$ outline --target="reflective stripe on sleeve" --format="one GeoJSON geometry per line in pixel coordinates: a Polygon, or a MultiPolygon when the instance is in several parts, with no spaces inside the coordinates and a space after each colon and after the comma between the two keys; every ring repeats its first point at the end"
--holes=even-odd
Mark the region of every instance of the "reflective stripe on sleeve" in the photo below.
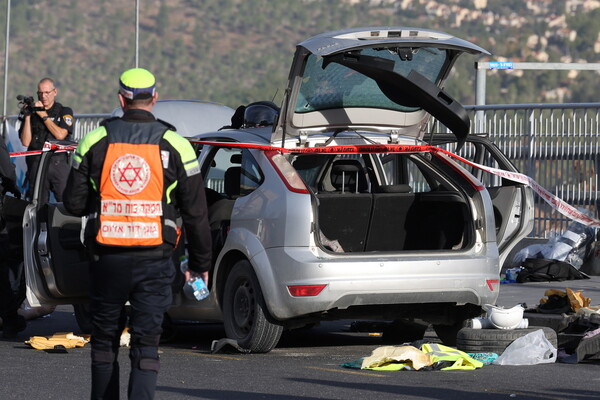
{"type": "Polygon", "coordinates": [[[102,139],[107,136],[107,132],[104,126],[101,126],[85,135],[83,139],[79,142],[72,158],[72,165],[77,170],[84,157],[91,148],[91,147],[97,143],[102,139]]]}
{"type": "Polygon", "coordinates": [[[195,152],[191,144],[187,139],[172,131],[169,130],[164,133],[164,139],[166,140],[176,149],[180,156],[187,176],[192,176],[200,173],[200,166],[197,159],[195,152]]]}

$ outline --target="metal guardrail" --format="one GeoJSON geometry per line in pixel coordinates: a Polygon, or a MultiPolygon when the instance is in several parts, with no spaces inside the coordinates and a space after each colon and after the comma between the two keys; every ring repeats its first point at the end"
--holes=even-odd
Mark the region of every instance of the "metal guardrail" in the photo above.
{"type": "MultiPolygon", "coordinates": [[[[558,104],[477,105],[465,106],[472,120],[471,133],[485,134],[502,150],[521,172],[529,176],[545,188],[577,208],[585,208],[597,217],[599,196],[598,173],[600,166],[600,103],[566,103],[558,104]]],[[[570,220],[563,216],[538,197],[536,197],[535,224],[530,237],[548,237],[566,230],[570,220]]],[[[76,116],[73,139],[77,141],[87,133],[98,126],[109,114],[82,114],[76,116]]],[[[437,121],[431,121],[429,128],[429,132],[448,132],[446,128],[437,121]]],[[[14,126],[18,125],[16,116],[7,117],[7,122],[14,126]]]]}
{"type": "MultiPolygon", "coordinates": [[[[584,208],[597,217],[599,193],[598,176],[600,156],[600,103],[566,103],[564,104],[533,104],[465,106],[472,120],[471,133],[484,134],[500,148],[522,173],[531,177],[542,186],[576,208],[584,208]]],[[[548,237],[565,231],[571,221],[556,211],[536,195],[535,222],[531,237],[548,237]]],[[[435,121],[431,125],[432,132],[448,132],[444,126],[435,121]]]]}

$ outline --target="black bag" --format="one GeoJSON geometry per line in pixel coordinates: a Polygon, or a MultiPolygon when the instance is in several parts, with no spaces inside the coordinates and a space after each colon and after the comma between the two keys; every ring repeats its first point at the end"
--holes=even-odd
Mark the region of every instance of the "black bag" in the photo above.
{"type": "Polygon", "coordinates": [[[573,266],[567,262],[549,259],[535,258],[528,258],[522,263],[521,267],[524,268],[518,273],[516,281],[520,283],[529,282],[560,281],[582,279],[591,279],[588,275],[578,270],[573,266]]]}

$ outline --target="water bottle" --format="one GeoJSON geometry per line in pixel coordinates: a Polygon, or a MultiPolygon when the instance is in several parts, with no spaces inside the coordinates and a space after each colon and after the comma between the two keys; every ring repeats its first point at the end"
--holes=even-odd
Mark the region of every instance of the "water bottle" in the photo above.
{"type": "MultiPolygon", "coordinates": [[[[193,293],[194,298],[198,301],[205,299],[209,295],[209,291],[203,279],[199,277],[195,277],[185,283],[190,286],[193,293]]],[[[182,256],[180,259],[180,266],[181,270],[184,275],[188,268],[188,260],[187,256],[182,256]]]]}

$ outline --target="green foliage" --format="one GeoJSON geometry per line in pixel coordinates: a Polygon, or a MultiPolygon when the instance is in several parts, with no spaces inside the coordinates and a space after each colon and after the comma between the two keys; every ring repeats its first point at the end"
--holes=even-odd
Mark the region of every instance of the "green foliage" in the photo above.
{"type": "MultiPolygon", "coordinates": [[[[593,46],[598,37],[600,10],[567,17],[567,25],[579,33],[573,42],[556,33],[559,28],[549,28],[547,19],[533,15],[521,0],[488,1],[488,10],[510,19],[525,15],[527,19],[523,25],[512,28],[498,24],[484,25],[482,19],[466,21],[457,27],[452,19],[426,15],[422,5],[415,1],[411,9],[401,10],[393,5],[365,0],[353,4],[340,0],[161,0],[152,2],[140,0],[139,66],[150,69],[157,74],[160,98],[190,98],[220,102],[233,107],[253,101],[267,99],[281,101],[296,43],[322,32],[350,27],[399,25],[438,29],[472,41],[494,53],[490,60],[500,57],[515,61],[534,61],[536,52],[545,51],[555,63],[567,54],[574,60],[599,61],[593,46]],[[550,33],[547,45],[539,44],[530,49],[525,45],[529,35],[550,33]]],[[[55,78],[60,88],[58,101],[73,107],[76,113],[108,113],[117,105],[116,92],[117,79],[122,70],[135,66],[135,2],[117,2],[105,0],[22,0],[12,1],[7,111],[11,115],[17,113],[16,94],[34,94],[38,80],[47,75],[55,78]]],[[[572,95],[563,101],[595,101],[599,75],[583,70],[576,79],[568,78],[565,73],[548,73],[530,78],[534,72],[525,72],[522,78],[501,72],[488,75],[487,103],[541,102],[543,92],[565,85],[572,95]]],[[[475,57],[466,54],[458,63],[447,84],[448,93],[461,102],[472,105],[475,100],[475,57]]],[[[564,2],[548,3],[547,15],[564,13],[564,2]]],[[[2,17],[0,39],[4,43],[5,21],[2,17]]],[[[472,1],[451,2],[470,7],[472,1]]]]}

